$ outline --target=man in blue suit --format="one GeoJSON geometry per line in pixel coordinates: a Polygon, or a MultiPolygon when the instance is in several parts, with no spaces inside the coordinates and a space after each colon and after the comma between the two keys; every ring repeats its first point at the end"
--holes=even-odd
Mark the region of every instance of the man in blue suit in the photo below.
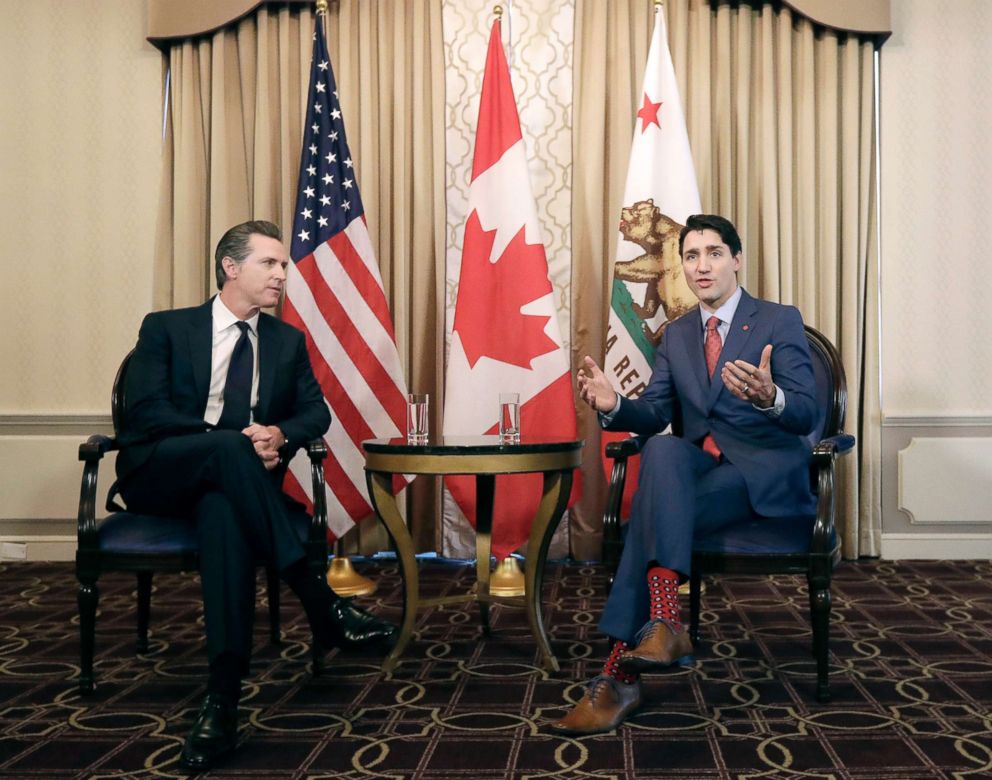
{"type": "Polygon", "coordinates": [[[620,397],[596,363],[587,355],[577,377],[580,397],[599,413],[603,428],[649,436],[641,452],[639,485],[633,499],[626,541],[616,578],[599,625],[615,641],[602,673],[591,681],[581,701],[550,727],[561,733],[588,734],[612,730],[641,703],[640,673],[688,659],[693,649],[679,614],[678,587],[690,571],[693,536],[759,515],[770,517],[815,513],[808,477],[809,448],[804,439],[816,424],[814,377],[801,315],[792,307],[753,298],[738,285],[737,274],[743,257],[740,237],[731,222],[716,215],[693,215],[680,233],[679,248],[685,278],[701,305],[666,326],[648,386],[637,400],[620,397]],[[683,436],[660,435],[676,414],[681,416],[683,436]]]}
{"type": "Polygon", "coordinates": [[[272,563],[300,600],[320,647],[356,648],[393,638],[395,628],[334,594],[322,578],[311,575],[291,515],[305,510],[280,491],[289,458],[308,440],[323,435],[330,423],[330,414],[312,370],[303,333],[260,310],[280,303],[289,259],[276,225],[254,220],[231,228],[219,241],[215,254],[215,273],[220,294],[200,306],[149,314],[143,322],[125,380],[126,412],[117,462],[118,488],[130,510],[149,514],[188,515],[196,519],[209,664],[207,695],[185,743],[180,761],[191,771],[204,771],[236,745],[240,682],[249,670],[257,563],[272,563]]]}

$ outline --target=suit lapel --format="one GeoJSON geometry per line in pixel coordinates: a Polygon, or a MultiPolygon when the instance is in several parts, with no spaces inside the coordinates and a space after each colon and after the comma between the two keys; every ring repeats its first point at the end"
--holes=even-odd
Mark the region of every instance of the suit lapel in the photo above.
{"type": "Polygon", "coordinates": [[[698,307],[690,313],[683,316],[681,331],[683,346],[687,354],[692,373],[701,391],[701,396],[705,398],[710,381],[708,375],[705,360],[703,345],[703,335],[699,311],[698,307]]]}
{"type": "Polygon", "coordinates": [[[276,368],[276,360],[269,354],[277,352],[277,346],[274,342],[278,336],[277,332],[272,328],[272,324],[267,314],[261,313],[258,322],[258,349],[259,371],[259,383],[258,402],[254,417],[255,421],[267,419],[266,414],[272,397],[276,368]]]}
{"type": "Polygon", "coordinates": [[[753,299],[746,291],[742,290],[742,295],[737,308],[717,363],[717,367],[710,388],[707,405],[710,410],[715,405],[724,386],[723,382],[719,375],[721,366],[725,363],[734,361],[741,355],[753,329],[758,307],[753,299]]]}
{"type": "Polygon", "coordinates": [[[190,357],[190,363],[192,367],[195,386],[196,396],[200,403],[200,414],[205,410],[209,388],[211,372],[212,346],[212,309],[213,297],[204,304],[192,310],[188,338],[190,357]]]}

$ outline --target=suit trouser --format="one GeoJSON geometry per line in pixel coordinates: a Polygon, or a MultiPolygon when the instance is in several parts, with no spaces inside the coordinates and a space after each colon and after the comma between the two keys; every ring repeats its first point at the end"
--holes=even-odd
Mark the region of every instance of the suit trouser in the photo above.
{"type": "Polygon", "coordinates": [[[621,560],[598,628],[608,635],[630,643],[651,615],[646,573],[652,562],[686,576],[690,572],[693,537],[751,518],[752,512],[744,480],[738,468],[725,460],[718,461],[689,441],[670,435],[652,436],[641,450],[638,488],[634,495],[621,560]]]}
{"type": "Polygon", "coordinates": [[[304,557],[305,551],[289,516],[296,510],[258,457],[249,438],[238,431],[218,430],[210,432],[167,438],[158,443],[147,462],[120,481],[120,492],[130,511],[159,515],[190,516],[196,519],[208,654],[211,661],[224,652],[235,653],[243,662],[243,675],[251,652],[255,589],[255,567],[260,563],[272,564],[280,571],[304,557]]]}

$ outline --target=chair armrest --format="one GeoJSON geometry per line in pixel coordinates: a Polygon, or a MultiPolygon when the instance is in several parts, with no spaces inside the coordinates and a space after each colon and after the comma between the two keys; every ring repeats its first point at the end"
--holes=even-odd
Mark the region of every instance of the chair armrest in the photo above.
{"type": "Polygon", "coordinates": [[[325,551],[323,557],[326,562],[327,527],[327,513],[323,461],[327,458],[328,452],[327,446],[323,439],[319,438],[307,443],[306,448],[311,467],[313,506],[313,512],[309,532],[309,542],[314,544],[323,545],[325,551]]]}
{"type": "Polygon", "coordinates": [[[95,512],[99,465],[105,453],[117,450],[119,446],[115,438],[95,433],[79,446],[78,457],[84,464],[81,482],[80,495],[77,517],[77,543],[79,550],[96,546],[97,530],[95,512]]]}
{"type": "Polygon", "coordinates": [[[642,437],[631,437],[620,441],[611,442],[606,445],[605,452],[606,456],[614,460],[627,458],[638,454],[643,446],[645,439],[642,437]]]}
{"type": "Polygon", "coordinates": [[[119,449],[119,444],[115,438],[99,434],[93,434],[85,442],[79,446],[78,459],[85,462],[92,462],[99,461],[107,453],[119,449]]]}
{"type": "Polygon", "coordinates": [[[835,522],[835,459],[853,450],[855,442],[855,436],[841,432],[833,436],[825,438],[814,447],[811,461],[812,473],[816,480],[817,498],[817,509],[810,548],[811,552],[824,555],[831,554],[836,543],[835,522]]]}
{"type": "Polygon", "coordinates": [[[813,466],[820,467],[828,465],[827,462],[835,456],[845,454],[853,449],[856,440],[853,435],[841,432],[833,436],[822,439],[813,449],[813,466]]]}

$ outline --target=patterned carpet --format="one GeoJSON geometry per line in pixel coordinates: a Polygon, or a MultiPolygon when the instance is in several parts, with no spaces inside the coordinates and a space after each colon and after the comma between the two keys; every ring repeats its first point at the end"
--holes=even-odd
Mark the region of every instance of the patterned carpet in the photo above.
{"type": "MultiPolygon", "coordinates": [[[[815,704],[804,581],[793,577],[709,579],[704,600],[704,643],[694,667],[647,678],[648,703],[615,733],[576,740],[545,733],[540,724],[561,712],[562,701],[581,696],[581,682],[596,673],[607,646],[594,629],[606,585],[601,567],[576,565],[549,567],[546,579],[546,619],[563,672],[551,676],[540,671],[522,609],[495,607],[492,637],[480,638],[477,611],[469,606],[420,613],[419,636],[392,677],[378,674],[379,656],[333,656],[326,676],[314,680],[307,671],[307,632],[302,615],[286,593],[283,645],[268,645],[266,616],[259,604],[253,677],[245,685],[241,708],[242,746],[211,776],[249,778],[395,778],[484,780],[510,778],[900,778],[992,778],[992,566],[987,562],[866,562],[842,564],[835,576],[831,704],[815,704]]],[[[75,689],[78,655],[74,574],[70,563],[0,564],[0,776],[23,778],[181,777],[177,752],[203,694],[205,659],[195,576],[157,577],[152,620],[152,651],[146,656],[134,656],[133,579],[119,575],[104,577],[97,633],[98,691],[83,700],[75,689]]],[[[459,592],[472,586],[471,568],[430,562],[421,579],[434,594],[459,592]]],[[[366,602],[382,614],[397,617],[401,585],[394,565],[363,565],[380,584],[378,598],[366,602]]]]}

